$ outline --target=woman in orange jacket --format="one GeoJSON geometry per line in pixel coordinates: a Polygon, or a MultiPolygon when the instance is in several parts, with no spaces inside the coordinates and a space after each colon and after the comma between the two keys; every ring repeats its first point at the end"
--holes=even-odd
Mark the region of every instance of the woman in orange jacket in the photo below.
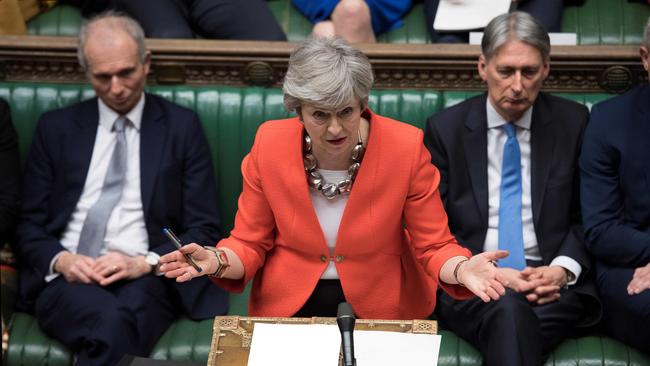
{"type": "Polygon", "coordinates": [[[210,275],[215,283],[230,291],[242,291],[247,283],[254,278],[248,312],[254,316],[334,316],[339,302],[348,301],[360,318],[397,319],[426,318],[433,312],[438,284],[454,297],[465,298],[476,294],[486,301],[498,299],[505,289],[492,261],[505,256],[507,252],[488,252],[472,257],[469,251],[458,244],[448,229],[446,215],[438,192],[439,174],[423,144],[423,132],[418,128],[375,114],[367,108],[368,95],[373,82],[373,74],[367,57],[341,39],[325,38],[305,41],[292,53],[283,87],[285,107],[299,116],[293,118],[266,122],[259,129],[251,151],[242,162],[243,186],[234,228],[229,237],[220,241],[215,248],[190,244],[161,258],[161,270],[181,283],[204,274],[210,275]],[[190,254],[201,268],[201,273],[188,264],[183,254],[190,254]]]}

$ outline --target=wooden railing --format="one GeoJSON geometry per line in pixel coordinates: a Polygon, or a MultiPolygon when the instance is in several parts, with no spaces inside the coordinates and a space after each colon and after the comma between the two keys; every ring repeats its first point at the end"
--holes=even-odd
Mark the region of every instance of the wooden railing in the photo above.
{"type": "MultiPolygon", "coordinates": [[[[287,66],[289,55],[295,44],[287,42],[229,41],[209,40],[172,40],[150,39],[147,44],[152,53],[152,70],[148,80],[150,84],[220,85],[245,86],[280,86],[287,66]]],[[[455,90],[481,90],[485,88],[478,74],[476,65],[480,51],[479,46],[447,44],[361,44],[357,46],[370,58],[376,78],[375,88],[455,90]]],[[[544,90],[558,92],[621,92],[640,82],[647,82],[647,75],[642,66],[636,46],[557,46],[552,48],[550,74],[544,85],[544,90]]],[[[76,83],[85,81],[84,71],[78,66],[76,56],[77,40],[69,37],[6,36],[0,38],[0,81],[76,83]]]]}

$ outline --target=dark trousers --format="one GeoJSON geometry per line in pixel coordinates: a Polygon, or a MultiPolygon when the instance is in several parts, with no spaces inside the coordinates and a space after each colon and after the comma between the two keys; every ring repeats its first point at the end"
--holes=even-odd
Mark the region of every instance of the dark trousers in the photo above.
{"type": "Polygon", "coordinates": [[[133,281],[121,281],[107,287],[67,282],[64,278],[60,277],[49,283],[39,296],[35,305],[35,314],[41,327],[45,332],[65,345],[77,355],[77,365],[115,365],[125,353],[140,356],[148,356],[157,341],[177,316],[172,300],[172,294],[162,278],[147,275],[133,281]]]}
{"type": "Polygon", "coordinates": [[[143,28],[147,37],[154,38],[194,38],[197,33],[205,38],[222,39],[255,40],[282,41],[286,40],[284,33],[264,0],[116,0],[112,0],[112,6],[117,10],[125,12],[138,21],[143,28]]]}
{"type": "Polygon", "coordinates": [[[598,263],[597,268],[597,282],[603,305],[603,317],[602,322],[608,334],[650,355],[650,289],[636,295],[628,295],[627,286],[632,278],[634,269],[630,268],[614,267],[598,263]]]}
{"type": "Polygon", "coordinates": [[[346,301],[344,295],[341,285],[339,280],[320,280],[317,285],[312,294],[305,304],[294,316],[297,317],[311,317],[315,316],[326,317],[337,317],[338,304],[346,301]]]}
{"type": "Polygon", "coordinates": [[[507,289],[506,294],[497,301],[485,303],[478,297],[463,301],[455,300],[442,291],[438,292],[437,304],[435,313],[442,326],[452,331],[478,349],[483,357],[483,365],[492,366],[533,366],[542,365],[549,353],[565,338],[573,334],[573,328],[582,319],[583,309],[579,296],[573,290],[564,290],[559,301],[539,306],[531,305],[522,294],[507,289]]]}
{"type": "MultiPolygon", "coordinates": [[[[548,32],[561,32],[561,25],[563,6],[563,0],[525,0],[518,3],[517,10],[529,13],[538,20],[539,20],[548,32]]],[[[430,34],[433,43],[467,43],[469,40],[469,33],[465,31],[463,32],[441,32],[433,29],[433,24],[440,0],[424,0],[424,7],[426,27],[430,34]]]]}

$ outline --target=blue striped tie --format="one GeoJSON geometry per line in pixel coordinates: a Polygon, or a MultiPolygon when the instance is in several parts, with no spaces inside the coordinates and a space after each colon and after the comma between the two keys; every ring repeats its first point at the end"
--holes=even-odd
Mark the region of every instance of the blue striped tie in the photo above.
{"type": "Polygon", "coordinates": [[[499,265],[503,267],[508,267],[520,270],[524,269],[526,265],[524,253],[522,222],[521,218],[522,212],[521,159],[521,155],[519,145],[516,136],[516,127],[513,123],[508,123],[502,127],[508,136],[504,147],[502,165],[502,171],[500,192],[499,215],[499,249],[508,250],[510,255],[503,259],[499,260],[499,265]]]}

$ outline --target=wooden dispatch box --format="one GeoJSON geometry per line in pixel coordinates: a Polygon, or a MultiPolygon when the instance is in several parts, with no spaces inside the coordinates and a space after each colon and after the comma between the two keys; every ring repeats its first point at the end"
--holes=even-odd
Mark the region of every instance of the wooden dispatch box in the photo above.
{"type": "MultiPolygon", "coordinates": [[[[336,325],[336,318],[330,317],[295,318],[272,317],[217,316],[214,321],[211,347],[208,358],[208,366],[247,366],[248,359],[255,323],[296,324],[327,324],[336,325]]],[[[380,320],[356,319],[355,330],[371,330],[426,334],[438,334],[437,322],[430,320],[380,320]]]]}

